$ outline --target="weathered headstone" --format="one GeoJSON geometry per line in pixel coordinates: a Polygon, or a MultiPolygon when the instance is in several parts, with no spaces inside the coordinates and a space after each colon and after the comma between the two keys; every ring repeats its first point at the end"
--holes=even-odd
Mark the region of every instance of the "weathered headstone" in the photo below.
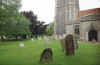
{"type": "Polygon", "coordinates": [[[66,36],[65,39],[65,51],[67,56],[71,56],[74,55],[74,42],[73,35],[70,34],[66,36]]]}
{"type": "Polygon", "coordinates": [[[20,43],[19,46],[22,48],[24,48],[24,43],[20,43]]]}
{"type": "Polygon", "coordinates": [[[40,58],[40,62],[41,64],[45,64],[51,62],[53,59],[53,53],[51,48],[47,48],[45,49],[44,49],[42,53],[40,58]]]}

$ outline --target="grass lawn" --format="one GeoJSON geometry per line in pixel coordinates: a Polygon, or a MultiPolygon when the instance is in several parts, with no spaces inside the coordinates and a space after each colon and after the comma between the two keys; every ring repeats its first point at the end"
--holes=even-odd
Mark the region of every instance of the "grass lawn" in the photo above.
{"type": "MultiPolygon", "coordinates": [[[[31,41],[33,40],[26,40],[22,41],[12,41],[4,42],[0,42],[0,65],[43,65],[41,64],[39,64],[40,56],[43,50],[46,47],[43,40],[37,41],[38,40],[31,41]],[[20,48],[19,45],[19,43],[22,43],[20,42],[25,43],[25,47],[24,48],[20,48]]],[[[52,62],[48,64],[43,64],[44,65],[100,65],[100,46],[99,44],[95,46],[90,43],[85,43],[79,42],[79,50],[78,48],[75,52],[75,56],[65,56],[64,52],[63,52],[59,41],[53,40],[52,39],[50,46],[48,47],[52,48],[53,52],[53,62],[52,62]]]]}

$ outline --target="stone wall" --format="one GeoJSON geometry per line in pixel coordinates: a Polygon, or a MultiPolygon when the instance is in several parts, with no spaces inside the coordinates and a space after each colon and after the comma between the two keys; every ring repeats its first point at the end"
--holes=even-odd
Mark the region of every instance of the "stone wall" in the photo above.
{"type": "Polygon", "coordinates": [[[93,29],[97,31],[98,35],[98,41],[100,41],[100,20],[96,20],[98,21],[91,21],[81,22],[80,25],[80,40],[87,41],[88,41],[88,35],[89,31],[93,29]]]}
{"type": "Polygon", "coordinates": [[[73,34],[74,32],[74,25],[66,25],[66,34],[68,35],[69,34],[73,34]]]}
{"type": "Polygon", "coordinates": [[[78,23],[80,22],[78,21],[77,20],[77,15],[79,11],[79,0],[56,0],[56,15],[55,20],[56,18],[55,26],[55,28],[54,32],[55,30],[55,35],[59,35],[57,36],[61,35],[66,34],[70,32],[73,33],[73,24],[78,23]],[[67,29],[70,28],[72,29],[67,29]]]}
{"type": "Polygon", "coordinates": [[[55,27],[55,34],[60,35],[64,34],[65,32],[65,5],[64,7],[65,3],[65,0],[56,0],[56,15],[55,20],[56,18],[55,27]]]}

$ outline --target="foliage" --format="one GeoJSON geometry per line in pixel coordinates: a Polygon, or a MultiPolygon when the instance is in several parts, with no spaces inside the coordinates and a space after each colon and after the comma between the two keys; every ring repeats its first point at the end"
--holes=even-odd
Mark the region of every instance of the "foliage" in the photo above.
{"type": "Polygon", "coordinates": [[[50,23],[47,29],[47,35],[51,36],[54,32],[54,23],[50,23]]]}
{"type": "Polygon", "coordinates": [[[7,28],[9,28],[9,27],[12,23],[13,22],[11,21],[15,19],[13,18],[16,14],[20,5],[20,0],[0,0],[0,35],[6,35],[7,28]],[[5,29],[6,29],[6,30],[5,31],[5,29]],[[8,27],[7,27],[7,26],[8,26],[8,27]]]}
{"type": "Polygon", "coordinates": [[[12,34],[15,33],[13,34],[18,35],[29,34],[30,33],[29,28],[29,21],[21,14],[16,14],[16,16],[14,22],[12,23],[12,27],[10,29],[12,33],[10,34],[14,35],[12,34]]]}
{"type": "Polygon", "coordinates": [[[30,34],[29,27],[29,21],[21,14],[16,14],[16,16],[12,17],[12,21],[10,21],[7,23],[3,25],[2,25],[0,30],[1,32],[0,31],[1,35],[6,35],[7,36],[11,35],[14,36],[26,34],[30,34]]]}
{"type": "Polygon", "coordinates": [[[20,5],[20,1],[22,0],[0,0],[0,6],[1,4],[0,9],[0,36],[7,36],[5,37],[10,36],[15,36],[27,34],[30,34],[29,27],[29,22],[22,14],[18,13],[18,12],[20,5]]]}
{"type": "Polygon", "coordinates": [[[37,16],[31,11],[25,11],[20,13],[25,14],[23,15],[27,17],[26,18],[30,21],[30,26],[29,24],[30,30],[34,36],[42,35],[46,34],[46,29],[48,25],[47,25],[43,22],[37,20],[37,16]]]}
{"type": "Polygon", "coordinates": [[[11,20],[11,17],[15,16],[18,11],[18,10],[20,6],[20,1],[22,0],[0,0],[0,19],[1,23],[2,21],[6,23],[10,18],[11,20]]]}

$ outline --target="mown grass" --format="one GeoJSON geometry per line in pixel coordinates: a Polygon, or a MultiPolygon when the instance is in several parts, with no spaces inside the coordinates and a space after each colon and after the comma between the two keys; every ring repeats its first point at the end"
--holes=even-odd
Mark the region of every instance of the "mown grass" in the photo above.
{"type": "MultiPolygon", "coordinates": [[[[44,50],[46,48],[45,44],[43,40],[33,40],[35,41],[29,40],[26,40],[22,41],[12,41],[4,42],[0,42],[0,65],[43,65],[39,63],[41,52],[42,54],[43,48],[44,50]],[[19,45],[20,43],[24,43],[25,45],[25,47],[24,48],[20,48],[19,45]]],[[[94,46],[93,44],[89,43],[87,43],[79,42],[79,49],[76,49],[75,52],[75,56],[65,56],[65,53],[63,52],[59,41],[55,40],[52,40],[50,46],[49,44],[50,49],[51,47],[53,51],[53,62],[46,64],[42,64],[45,65],[100,65],[100,46],[99,44],[94,46]]]]}

